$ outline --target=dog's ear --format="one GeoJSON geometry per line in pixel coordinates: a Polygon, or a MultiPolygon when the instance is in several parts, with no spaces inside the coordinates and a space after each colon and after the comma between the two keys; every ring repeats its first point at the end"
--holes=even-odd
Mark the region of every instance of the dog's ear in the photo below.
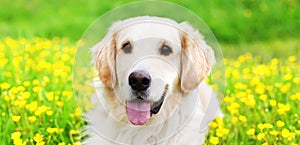
{"type": "Polygon", "coordinates": [[[115,71],[116,45],[116,32],[109,32],[102,40],[101,42],[96,45],[92,48],[93,62],[95,65],[97,72],[98,70],[98,75],[100,79],[106,87],[110,88],[114,88],[114,87],[116,84],[116,76],[115,71]]]}
{"type": "Polygon", "coordinates": [[[207,45],[203,38],[198,31],[193,28],[192,26],[185,22],[179,24],[181,29],[182,29],[181,36],[182,47],[181,68],[181,88],[184,92],[188,92],[196,88],[205,78],[209,73],[213,64],[215,63],[215,60],[214,53],[211,47],[207,45]]]}

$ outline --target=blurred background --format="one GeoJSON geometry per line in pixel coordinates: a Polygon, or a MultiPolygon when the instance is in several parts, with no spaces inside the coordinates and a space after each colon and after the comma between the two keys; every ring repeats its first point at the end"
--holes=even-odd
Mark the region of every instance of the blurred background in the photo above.
{"type": "MultiPolygon", "coordinates": [[[[171,0],[171,1],[189,9],[195,13],[204,20],[214,33],[222,48],[224,55],[229,57],[238,55],[242,53],[249,52],[260,55],[264,55],[267,57],[285,57],[294,54],[300,54],[300,0],[211,0],[207,1],[191,0],[171,0]]],[[[0,39],[8,36],[14,38],[23,38],[44,37],[48,38],[59,37],[67,38],[71,41],[76,41],[80,39],[84,32],[94,20],[106,12],[125,3],[134,2],[131,0],[66,0],[61,1],[47,0],[0,0],[0,39]]]]}

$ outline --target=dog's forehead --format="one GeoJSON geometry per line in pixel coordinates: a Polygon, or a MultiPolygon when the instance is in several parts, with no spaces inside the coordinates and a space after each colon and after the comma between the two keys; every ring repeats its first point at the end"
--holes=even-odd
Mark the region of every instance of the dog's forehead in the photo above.
{"type": "Polygon", "coordinates": [[[180,44],[181,41],[178,29],[170,25],[162,23],[154,22],[145,22],[143,23],[133,24],[119,31],[119,38],[122,41],[130,40],[131,41],[136,41],[148,38],[158,38],[166,40],[176,44],[180,44]]]}

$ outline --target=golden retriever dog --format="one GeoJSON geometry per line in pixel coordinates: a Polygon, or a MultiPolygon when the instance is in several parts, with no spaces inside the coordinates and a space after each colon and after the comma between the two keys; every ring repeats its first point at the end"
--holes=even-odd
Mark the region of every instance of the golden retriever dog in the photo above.
{"type": "Polygon", "coordinates": [[[131,145],[143,145],[147,144],[164,145],[201,145],[205,140],[209,122],[221,114],[217,97],[213,90],[203,81],[209,74],[212,67],[215,62],[214,52],[206,43],[201,35],[192,26],[185,22],[179,23],[173,20],[167,18],[143,16],[124,20],[114,23],[105,37],[96,45],[92,49],[93,59],[98,75],[98,79],[94,83],[96,92],[91,101],[98,104],[88,111],[85,116],[88,123],[86,130],[88,137],[83,144],[92,145],[126,144],[131,145]]]}

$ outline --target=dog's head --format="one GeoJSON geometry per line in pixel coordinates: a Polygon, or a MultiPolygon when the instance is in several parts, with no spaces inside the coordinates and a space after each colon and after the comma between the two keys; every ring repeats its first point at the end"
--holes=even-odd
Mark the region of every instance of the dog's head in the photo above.
{"type": "Polygon", "coordinates": [[[106,36],[100,43],[93,48],[93,55],[95,64],[98,71],[99,77],[106,87],[114,91],[121,103],[126,104],[126,110],[127,116],[131,123],[135,125],[143,125],[150,119],[152,115],[157,114],[161,109],[166,98],[171,97],[174,92],[181,93],[187,93],[195,89],[208,74],[214,62],[214,54],[211,48],[205,42],[199,33],[187,23],[178,23],[169,19],[152,17],[138,17],[115,23],[106,36]]]}

